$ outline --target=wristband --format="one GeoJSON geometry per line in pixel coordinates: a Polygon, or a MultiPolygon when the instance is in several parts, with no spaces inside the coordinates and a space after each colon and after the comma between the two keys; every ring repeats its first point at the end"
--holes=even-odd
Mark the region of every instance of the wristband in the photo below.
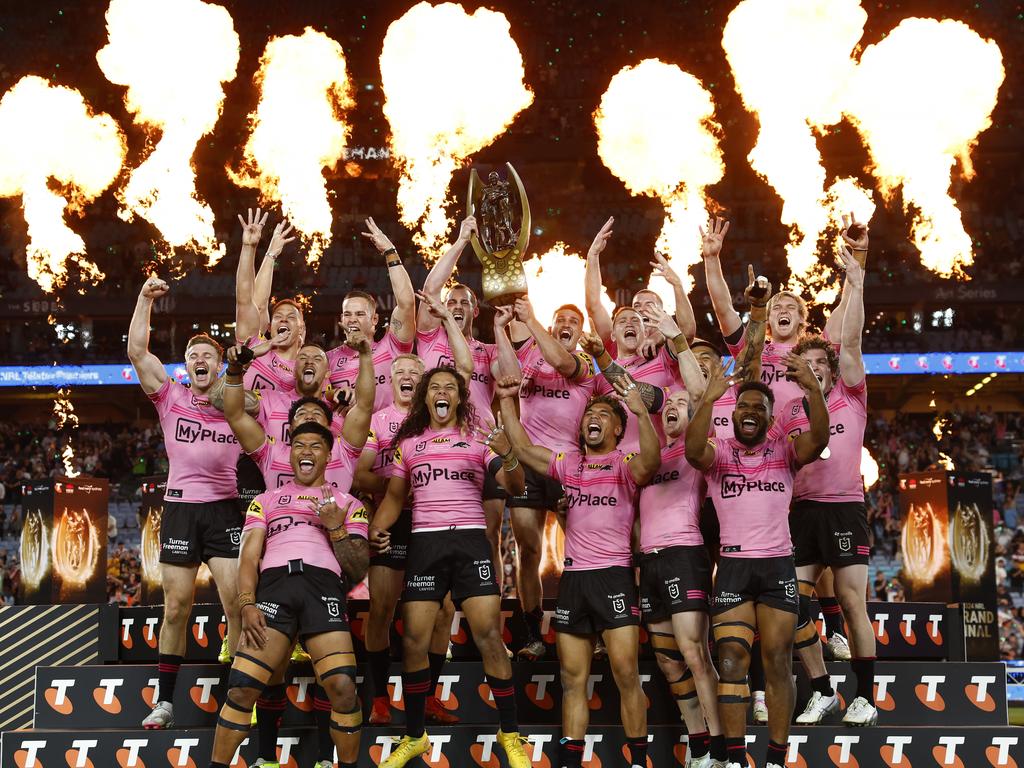
{"type": "Polygon", "coordinates": [[[254,595],[251,591],[240,592],[238,596],[239,606],[241,608],[251,605],[255,605],[256,603],[254,595]]]}
{"type": "Polygon", "coordinates": [[[325,530],[329,533],[336,532],[345,528],[344,523],[340,523],[338,526],[331,528],[327,528],[325,525],[325,530]]]}
{"type": "Polygon", "coordinates": [[[513,458],[512,463],[507,463],[503,462],[502,467],[506,472],[510,472],[518,468],[520,463],[518,458],[513,458]]]}
{"type": "Polygon", "coordinates": [[[349,534],[343,525],[339,527],[340,531],[339,533],[337,528],[336,530],[328,535],[332,543],[336,543],[344,540],[348,538],[349,534]]]}
{"type": "Polygon", "coordinates": [[[379,253],[381,254],[379,255],[386,256],[397,253],[397,249],[393,246],[379,253]]]}
{"type": "Polygon", "coordinates": [[[241,382],[233,382],[225,381],[224,387],[237,388],[241,388],[244,384],[241,382]]]}
{"type": "Polygon", "coordinates": [[[229,363],[226,369],[225,374],[226,377],[242,377],[245,371],[244,367],[238,363],[229,363]]]}
{"type": "Polygon", "coordinates": [[[402,266],[402,262],[399,258],[394,260],[387,260],[386,264],[388,268],[392,268],[402,266]]]}

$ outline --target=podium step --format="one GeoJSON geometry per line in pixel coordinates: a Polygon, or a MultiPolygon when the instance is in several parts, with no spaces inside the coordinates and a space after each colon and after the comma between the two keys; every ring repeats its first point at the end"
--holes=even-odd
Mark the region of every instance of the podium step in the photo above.
{"type": "MultiPolygon", "coordinates": [[[[879,662],[876,667],[875,696],[881,722],[887,725],[914,726],[947,724],[961,726],[1005,726],[1007,722],[1005,667],[1000,663],[966,662],[879,662]]],[[[33,726],[52,729],[136,728],[153,704],[158,682],[155,665],[108,665],[71,667],[37,667],[33,726]]],[[[180,671],[174,701],[175,719],[179,728],[213,727],[225,693],[228,673],[227,666],[185,664],[180,671]]],[[[561,722],[559,669],[556,662],[514,662],[513,667],[520,722],[555,726],[561,722]]],[[[495,712],[480,662],[456,661],[444,666],[436,694],[465,724],[493,723],[495,712]]],[[[593,666],[589,687],[591,724],[610,725],[621,723],[618,693],[606,661],[593,666]]],[[[641,681],[648,700],[648,721],[653,725],[676,725],[679,721],[678,710],[654,661],[640,662],[641,681]]],[[[308,664],[290,666],[287,682],[288,705],[282,722],[287,726],[311,725],[313,672],[308,664]]],[[[849,663],[828,663],[828,668],[845,706],[854,696],[855,681],[849,663]]],[[[395,724],[403,723],[400,666],[392,663],[389,688],[395,724]]],[[[367,709],[373,694],[365,678],[366,666],[360,666],[360,692],[367,709]]],[[[797,704],[801,711],[811,692],[800,671],[797,704]]]]}
{"type": "MultiPolygon", "coordinates": [[[[792,729],[786,768],[910,768],[914,766],[952,766],[976,768],[1011,768],[1024,763],[1023,731],[1009,727],[880,727],[856,729],[824,726],[792,729]]],[[[132,768],[160,766],[203,768],[209,760],[213,741],[213,729],[183,729],[163,731],[119,730],[37,730],[4,732],[0,738],[0,764],[20,768],[49,768],[63,765],[132,768]]],[[[422,758],[409,763],[410,768],[495,768],[508,766],[495,739],[496,726],[459,726],[430,730],[432,748],[422,758]]],[[[617,768],[623,764],[624,742],[622,728],[595,726],[588,730],[584,763],[592,768],[617,768]]],[[[686,737],[680,727],[656,725],[649,730],[649,766],[660,768],[683,765],[686,755],[686,737]]],[[[312,729],[284,729],[279,739],[279,757],[284,768],[305,768],[317,759],[312,729]]],[[[525,726],[520,730],[529,743],[527,749],[536,767],[555,765],[560,728],[553,726],[525,726]]],[[[364,728],[359,766],[374,767],[390,752],[394,737],[402,735],[399,728],[378,729],[364,728]]],[[[766,727],[748,729],[748,752],[757,765],[763,765],[768,736],[766,727]]],[[[255,733],[246,740],[231,766],[247,768],[257,759],[255,733]]]]}

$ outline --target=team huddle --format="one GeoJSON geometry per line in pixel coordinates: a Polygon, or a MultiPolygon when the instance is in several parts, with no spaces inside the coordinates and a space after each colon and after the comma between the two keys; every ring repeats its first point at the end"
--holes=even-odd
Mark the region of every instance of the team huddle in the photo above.
{"type": "Polygon", "coordinates": [[[606,654],[620,697],[628,766],[647,766],[646,704],[638,667],[641,622],[688,731],[687,766],[746,767],[746,712],[769,726],[768,768],[783,767],[795,702],[791,660],[795,648],[814,690],[797,723],[816,723],[841,708],[824,663],[824,652],[852,663],[858,689],[842,720],[850,726],[873,725],[874,634],[864,605],[870,552],[860,469],[867,396],[861,345],[867,227],[849,218],[842,235],[843,290],[820,335],[808,332],[805,300],[749,273],[744,319],[735,307],[719,259],[729,224],[717,219],[700,236],[708,289],[730,361],[717,343],[695,338],[696,322],[681,278],[658,253],[651,266],[674,288],[673,312],[649,289],[610,314],[601,303],[601,255],[613,235],[610,218],[587,252],[586,306],[563,305],[549,318],[536,318],[528,296],[495,308],[493,345],[474,338],[480,308],[473,290],[450,280],[477,224],[471,216],[417,293],[396,249],[370,218],[363,233],[384,260],[396,305],[380,339],[376,298],[350,290],[339,316],[345,342],[330,350],[308,339],[300,303],[271,299],[274,263],[291,239],[287,223],[277,224],[258,270],[255,255],[268,216],[257,209],[246,216],[236,280],[235,345],[226,350],[207,334],[191,337],[184,352],[189,386],[176,382],[148,347],[152,306],[169,286],[154,276],[142,288],[128,334],[128,356],[158,413],[170,464],[160,538],[165,605],[159,640],[158,688],[144,728],[172,728],[174,695],[199,566],[209,565],[228,621],[220,661],[231,664],[227,695],[218,719],[210,768],[227,768],[255,722],[261,765],[277,768],[277,734],[286,701],[284,677],[290,659],[311,661],[317,680],[314,699],[320,768],[357,766],[363,714],[345,600],[350,590],[366,578],[370,602],[365,638],[370,724],[390,724],[389,640],[398,602],[402,624],[402,695],[407,731],[380,766],[399,768],[430,749],[426,725],[458,722],[435,696],[456,605],[467,619],[498,714],[498,741],[511,768],[532,766],[518,728],[510,652],[502,642],[500,532],[507,507],[518,558],[517,585],[527,637],[517,656],[526,663],[544,657],[541,564],[547,515],[554,512],[564,531],[564,559],[554,618],[563,699],[558,768],[581,767],[589,718],[587,683],[594,654],[606,654]],[[810,607],[816,593],[826,619],[828,643],[823,647],[810,607]]]}

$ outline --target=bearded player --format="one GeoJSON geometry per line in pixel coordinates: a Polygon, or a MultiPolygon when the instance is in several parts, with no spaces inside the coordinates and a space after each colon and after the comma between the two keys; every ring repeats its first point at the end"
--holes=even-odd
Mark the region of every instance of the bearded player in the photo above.
{"type": "Polygon", "coordinates": [[[687,429],[685,443],[687,461],[703,473],[720,522],[721,552],[712,601],[713,630],[719,657],[718,699],[730,768],[746,766],[745,722],[750,693],[747,678],[754,633],[759,633],[766,680],[769,739],[766,768],[783,768],[795,695],[792,676],[792,652],[799,605],[795,568],[787,521],[796,470],[817,459],[829,441],[829,418],[821,388],[806,361],[792,354],[786,360],[789,375],[803,388],[809,405],[809,429],[791,441],[784,437],[767,437],[773,418],[773,392],[761,382],[745,382],[739,388],[733,419],[735,437],[724,440],[709,438],[714,402],[737,382],[718,368],[710,371],[706,391],[687,429]]]}
{"type": "Polygon", "coordinates": [[[243,518],[237,496],[235,470],[240,448],[224,415],[210,405],[207,395],[215,381],[222,361],[222,349],[216,341],[203,334],[192,337],[185,347],[185,364],[191,385],[184,386],[168,376],[161,361],[149,350],[150,321],[153,303],[169,291],[167,283],[152,276],[142,286],[129,329],[127,351],[140,384],[157,410],[170,465],[160,533],[160,570],[164,595],[163,618],[159,635],[158,688],[155,707],[142,723],[145,728],[170,728],[174,725],[172,701],[186,645],[186,633],[199,566],[204,562],[210,567],[227,620],[227,647],[234,648],[238,640],[239,626],[235,562],[238,555],[243,518]]]}
{"type": "MultiPolygon", "coordinates": [[[[867,415],[867,388],[861,342],[864,320],[862,254],[843,246],[841,253],[846,272],[845,290],[848,304],[842,328],[840,351],[820,336],[803,336],[793,351],[808,363],[821,386],[829,408],[831,436],[828,447],[821,457],[797,473],[790,521],[800,589],[800,623],[797,630],[797,647],[812,680],[813,694],[804,712],[797,717],[798,724],[817,723],[840,707],[825,667],[818,632],[810,613],[810,593],[823,569],[832,568],[836,592],[850,631],[851,665],[857,680],[856,694],[842,721],[848,726],[875,725],[879,713],[873,704],[875,634],[865,607],[870,549],[860,465],[867,415]]],[[[808,430],[808,420],[802,399],[789,402],[781,413],[782,432],[792,437],[808,430]]]]}

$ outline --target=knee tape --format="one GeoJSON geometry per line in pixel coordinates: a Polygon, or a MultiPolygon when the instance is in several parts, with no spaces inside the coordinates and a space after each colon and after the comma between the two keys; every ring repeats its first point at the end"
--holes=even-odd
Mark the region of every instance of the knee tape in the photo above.
{"type": "Polygon", "coordinates": [[[329,678],[335,675],[342,674],[347,675],[354,682],[356,678],[356,658],[354,652],[334,652],[318,659],[313,662],[314,671],[321,685],[329,678]]]}
{"type": "Polygon", "coordinates": [[[748,680],[745,676],[742,680],[732,680],[720,679],[718,686],[718,704],[748,704],[750,701],[750,693],[748,680]]]}
{"type": "Polygon", "coordinates": [[[332,710],[330,724],[331,729],[340,732],[348,734],[358,733],[362,726],[363,718],[361,709],[357,703],[356,708],[353,712],[347,713],[342,713],[332,710]]]}
{"type": "Polygon", "coordinates": [[[650,631],[650,643],[654,653],[672,661],[683,662],[683,657],[677,646],[674,636],[668,633],[650,631]]]}
{"type": "Polygon", "coordinates": [[[229,696],[227,696],[219,714],[217,722],[218,727],[223,727],[240,732],[249,733],[251,726],[252,710],[248,708],[242,707],[234,703],[229,696]]]}
{"type": "Polygon", "coordinates": [[[681,678],[677,681],[669,684],[669,689],[675,700],[686,700],[694,698],[696,694],[695,682],[691,670],[687,669],[681,678]]]}
{"type": "Polygon", "coordinates": [[[253,688],[262,691],[275,672],[271,667],[262,661],[243,652],[237,652],[228,677],[228,689],[242,687],[253,688]]]}
{"type": "Polygon", "coordinates": [[[713,634],[716,644],[720,646],[726,643],[734,643],[738,644],[750,653],[755,637],[755,629],[751,624],[741,621],[729,621],[713,625],[713,634]]]}
{"type": "Polygon", "coordinates": [[[811,595],[814,590],[814,582],[799,580],[798,584],[799,590],[799,600],[798,617],[794,647],[798,649],[811,646],[820,641],[817,628],[811,616],[811,595]]]}

